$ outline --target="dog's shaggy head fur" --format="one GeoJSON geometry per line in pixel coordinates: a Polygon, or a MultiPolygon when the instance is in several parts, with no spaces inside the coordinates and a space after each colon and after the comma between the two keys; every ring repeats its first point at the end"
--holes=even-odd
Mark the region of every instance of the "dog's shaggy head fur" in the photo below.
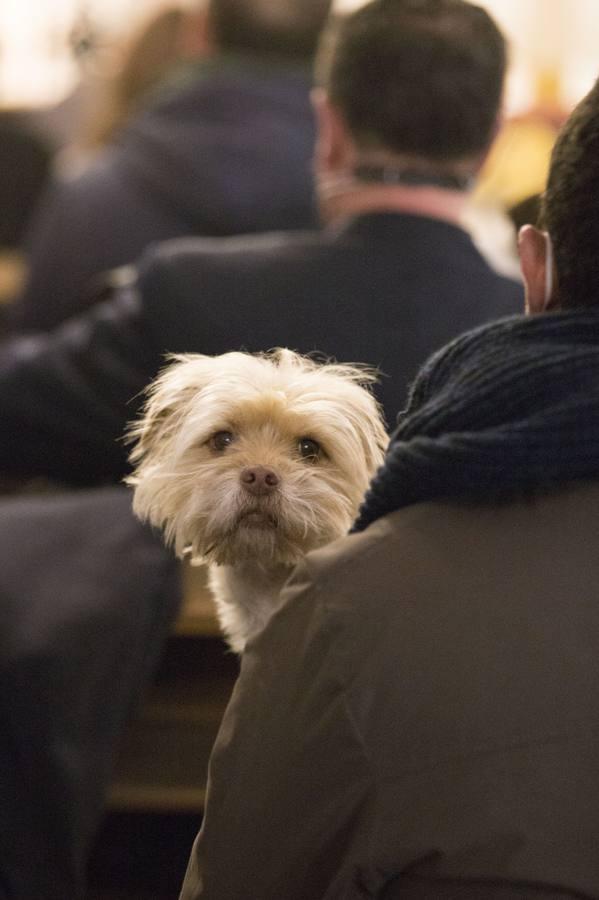
{"type": "Polygon", "coordinates": [[[387,438],[378,404],[364,385],[376,379],[368,370],[341,364],[321,364],[285,349],[262,355],[230,353],[217,357],[179,355],[151,386],[143,416],[129,434],[137,442],[130,456],[136,470],[128,480],[134,487],[134,509],[137,515],[164,530],[167,541],[173,544],[178,555],[222,566],[239,566],[253,561],[263,569],[293,565],[308,551],[348,532],[372,475],[382,461],[387,438]]]}

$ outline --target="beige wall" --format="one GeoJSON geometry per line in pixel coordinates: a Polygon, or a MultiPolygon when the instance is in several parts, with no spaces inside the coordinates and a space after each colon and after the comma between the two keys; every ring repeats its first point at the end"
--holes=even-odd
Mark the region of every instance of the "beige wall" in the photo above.
{"type": "Polygon", "coordinates": [[[107,46],[139,26],[162,7],[174,5],[189,6],[202,0],[137,0],[133,4],[123,0],[0,0],[0,106],[32,105],[56,102],[74,86],[78,76],[77,68],[66,51],[65,43],[78,11],[84,8],[92,15],[107,46]]]}

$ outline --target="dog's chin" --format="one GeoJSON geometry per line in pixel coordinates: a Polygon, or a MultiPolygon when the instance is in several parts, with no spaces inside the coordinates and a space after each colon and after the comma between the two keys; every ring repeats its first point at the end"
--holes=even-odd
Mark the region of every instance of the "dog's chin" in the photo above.
{"type": "Polygon", "coordinates": [[[282,565],[293,566],[308,552],[346,533],[351,521],[344,507],[338,505],[336,511],[333,503],[282,502],[279,496],[258,498],[234,497],[207,498],[204,493],[201,504],[194,498],[194,506],[200,510],[199,515],[188,508],[181,521],[182,528],[180,545],[188,547],[186,553],[194,561],[217,565],[236,565],[254,562],[263,568],[282,565]]]}
{"type": "Polygon", "coordinates": [[[257,508],[255,509],[249,509],[240,514],[237,520],[235,530],[246,529],[256,529],[275,530],[278,526],[278,517],[267,510],[257,508]]]}
{"type": "Polygon", "coordinates": [[[277,565],[282,563],[291,565],[298,561],[302,554],[297,542],[290,538],[276,513],[271,510],[258,508],[251,508],[239,513],[232,526],[215,545],[209,560],[219,565],[236,564],[256,560],[263,566],[277,565]]]}
{"type": "Polygon", "coordinates": [[[213,546],[205,556],[207,562],[218,565],[236,565],[255,562],[263,568],[280,565],[294,565],[304,555],[297,546],[279,537],[271,527],[260,525],[251,526],[246,524],[240,527],[234,534],[221,541],[218,545],[213,546]]]}
{"type": "Polygon", "coordinates": [[[233,521],[229,520],[226,527],[217,527],[203,534],[201,544],[194,555],[201,556],[205,562],[218,565],[235,565],[255,561],[262,567],[285,565],[294,566],[310,548],[324,541],[320,540],[314,541],[312,535],[293,527],[289,521],[274,509],[255,506],[238,511],[233,521]]]}

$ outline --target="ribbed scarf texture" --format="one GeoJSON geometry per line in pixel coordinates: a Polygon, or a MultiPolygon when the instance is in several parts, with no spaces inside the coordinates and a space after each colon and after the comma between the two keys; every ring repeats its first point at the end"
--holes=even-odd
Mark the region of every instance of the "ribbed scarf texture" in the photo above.
{"type": "Polygon", "coordinates": [[[407,406],[392,437],[385,463],[373,479],[352,531],[361,531],[378,518],[414,503],[450,499],[494,502],[548,490],[573,480],[599,477],[599,311],[591,308],[504,319],[459,337],[427,361],[414,382],[407,406]]]}

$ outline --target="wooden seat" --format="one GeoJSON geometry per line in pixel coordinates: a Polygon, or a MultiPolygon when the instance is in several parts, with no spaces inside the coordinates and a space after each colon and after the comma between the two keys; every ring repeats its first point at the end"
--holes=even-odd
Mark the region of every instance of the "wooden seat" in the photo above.
{"type": "Polygon", "coordinates": [[[25,263],[21,255],[17,252],[0,250],[0,304],[11,302],[19,292],[24,282],[25,276],[25,263]]]}
{"type": "Polygon", "coordinates": [[[139,713],[131,723],[123,740],[116,767],[116,772],[109,798],[109,807],[114,810],[170,812],[203,812],[208,758],[238,672],[238,660],[221,638],[206,580],[206,568],[185,566],[183,572],[183,604],[151,690],[139,713]]]}

